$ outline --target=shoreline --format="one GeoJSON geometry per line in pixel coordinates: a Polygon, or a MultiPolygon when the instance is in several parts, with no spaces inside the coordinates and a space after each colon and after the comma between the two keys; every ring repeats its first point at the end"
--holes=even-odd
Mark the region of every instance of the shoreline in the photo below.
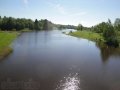
{"type": "Polygon", "coordinates": [[[20,32],[12,31],[0,31],[0,39],[1,37],[0,41],[1,45],[0,43],[0,60],[4,59],[4,58],[10,54],[12,51],[13,53],[13,50],[10,46],[10,45],[13,41],[14,40],[18,37],[17,36],[21,35],[20,34],[20,32]]]}
{"type": "Polygon", "coordinates": [[[74,32],[70,32],[66,35],[74,36],[75,37],[87,39],[92,41],[96,41],[94,42],[99,41],[104,42],[104,40],[102,36],[100,34],[88,31],[76,31],[74,32]]]}
{"type": "MultiPolygon", "coordinates": [[[[73,32],[69,32],[67,35],[73,36],[79,38],[87,39],[93,41],[97,43],[101,43],[106,45],[105,42],[106,42],[101,34],[95,33],[96,32],[86,31],[77,31],[73,32]]],[[[107,46],[110,47],[114,47],[112,46],[107,46]]],[[[119,49],[120,47],[120,46],[118,47],[119,49]]],[[[119,44],[120,44],[120,43],[119,42],[119,44]]]]}

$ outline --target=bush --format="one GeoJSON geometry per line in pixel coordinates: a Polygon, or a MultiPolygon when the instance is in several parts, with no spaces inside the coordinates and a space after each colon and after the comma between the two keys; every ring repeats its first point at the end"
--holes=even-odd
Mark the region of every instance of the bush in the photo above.
{"type": "Polygon", "coordinates": [[[12,31],[16,31],[16,29],[12,29],[12,31]]]}
{"type": "Polygon", "coordinates": [[[117,38],[111,38],[111,37],[107,39],[106,42],[107,45],[115,47],[119,47],[119,42],[117,38]]]}
{"type": "Polygon", "coordinates": [[[106,22],[104,26],[105,26],[103,29],[103,36],[105,40],[107,45],[115,47],[118,47],[119,46],[119,42],[117,38],[116,32],[113,26],[114,25],[112,25],[110,20],[108,20],[107,24],[106,22]]]}

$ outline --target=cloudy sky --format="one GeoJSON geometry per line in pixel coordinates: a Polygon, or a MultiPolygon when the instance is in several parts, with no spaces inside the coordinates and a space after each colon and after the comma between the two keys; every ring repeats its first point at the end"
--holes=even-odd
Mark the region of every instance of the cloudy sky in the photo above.
{"type": "Polygon", "coordinates": [[[120,18],[120,0],[0,0],[0,15],[3,16],[10,16],[18,18],[30,18],[34,20],[37,19],[47,19],[53,22],[53,23],[64,24],[68,24],[77,25],[80,23],[84,25],[85,26],[90,26],[94,25],[103,21],[107,21],[108,17],[109,18],[114,22],[115,18],[120,18]]]}

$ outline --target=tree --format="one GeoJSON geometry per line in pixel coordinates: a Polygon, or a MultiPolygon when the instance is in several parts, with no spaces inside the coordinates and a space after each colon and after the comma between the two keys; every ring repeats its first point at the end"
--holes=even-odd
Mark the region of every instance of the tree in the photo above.
{"type": "Polygon", "coordinates": [[[48,20],[46,18],[43,23],[43,30],[48,30],[48,20]]]}
{"type": "Polygon", "coordinates": [[[116,18],[115,22],[114,23],[115,30],[120,31],[120,18],[116,18]]]}
{"type": "Polygon", "coordinates": [[[11,17],[9,17],[7,21],[6,26],[7,30],[11,30],[15,28],[15,23],[16,25],[15,19],[11,17]]]}
{"type": "Polygon", "coordinates": [[[34,29],[36,30],[40,30],[39,23],[37,19],[36,19],[34,23],[34,29]]]}
{"type": "Polygon", "coordinates": [[[119,45],[118,39],[117,38],[116,33],[112,24],[110,20],[108,20],[108,22],[104,24],[103,32],[103,36],[106,42],[106,44],[109,44],[107,45],[118,47],[119,45]]]}
{"type": "Polygon", "coordinates": [[[93,27],[93,31],[97,32],[98,33],[103,33],[106,27],[106,23],[104,22],[101,23],[93,27]]]}
{"type": "Polygon", "coordinates": [[[113,25],[110,20],[109,18],[108,21],[109,22],[103,22],[93,27],[93,31],[98,33],[102,33],[100,34],[102,35],[104,39],[106,44],[110,46],[118,47],[119,45],[118,39],[116,33],[116,31],[113,25]]]}
{"type": "Polygon", "coordinates": [[[114,21],[114,26],[116,26],[120,25],[120,18],[116,18],[115,23],[114,21]]]}
{"type": "Polygon", "coordinates": [[[48,19],[41,20],[37,20],[37,19],[34,21],[30,19],[20,18],[7,17],[5,16],[2,18],[0,15],[0,29],[3,30],[13,30],[13,29],[17,30],[21,30],[26,28],[31,30],[35,29],[36,30],[52,30],[54,27],[55,29],[61,27],[62,29],[69,28],[67,29],[77,28],[75,26],[69,25],[59,25],[61,24],[57,25],[59,24],[54,24],[50,21],[46,20],[48,19]]]}
{"type": "Polygon", "coordinates": [[[2,19],[0,15],[0,31],[1,29],[2,19]]]}
{"type": "Polygon", "coordinates": [[[81,25],[80,23],[77,27],[77,30],[81,30],[82,32],[83,28],[82,23],[81,25]]]}
{"type": "Polygon", "coordinates": [[[16,30],[20,30],[25,28],[25,23],[24,25],[23,19],[19,19],[19,17],[16,21],[16,25],[15,28],[16,30]]]}
{"type": "Polygon", "coordinates": [[[32,20],[30,19],[28,19],[28,27],[26,27],[32,30],[34,29],[34,24],[32,20]]]}

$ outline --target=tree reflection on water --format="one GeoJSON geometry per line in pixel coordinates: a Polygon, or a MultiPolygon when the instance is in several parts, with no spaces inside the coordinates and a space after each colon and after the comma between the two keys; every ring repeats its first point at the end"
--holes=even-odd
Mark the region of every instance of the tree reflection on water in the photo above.
{"type": "Polygon", "coordinates": [[[104,63],[108,61],[109,59],[109,58],[113,56],[114,57],[120,57],[120,48],[118,48],[110,47],[102,43],[96,43],[96,45],[100,50],[100,52],[102,60],[104,63]]]}

